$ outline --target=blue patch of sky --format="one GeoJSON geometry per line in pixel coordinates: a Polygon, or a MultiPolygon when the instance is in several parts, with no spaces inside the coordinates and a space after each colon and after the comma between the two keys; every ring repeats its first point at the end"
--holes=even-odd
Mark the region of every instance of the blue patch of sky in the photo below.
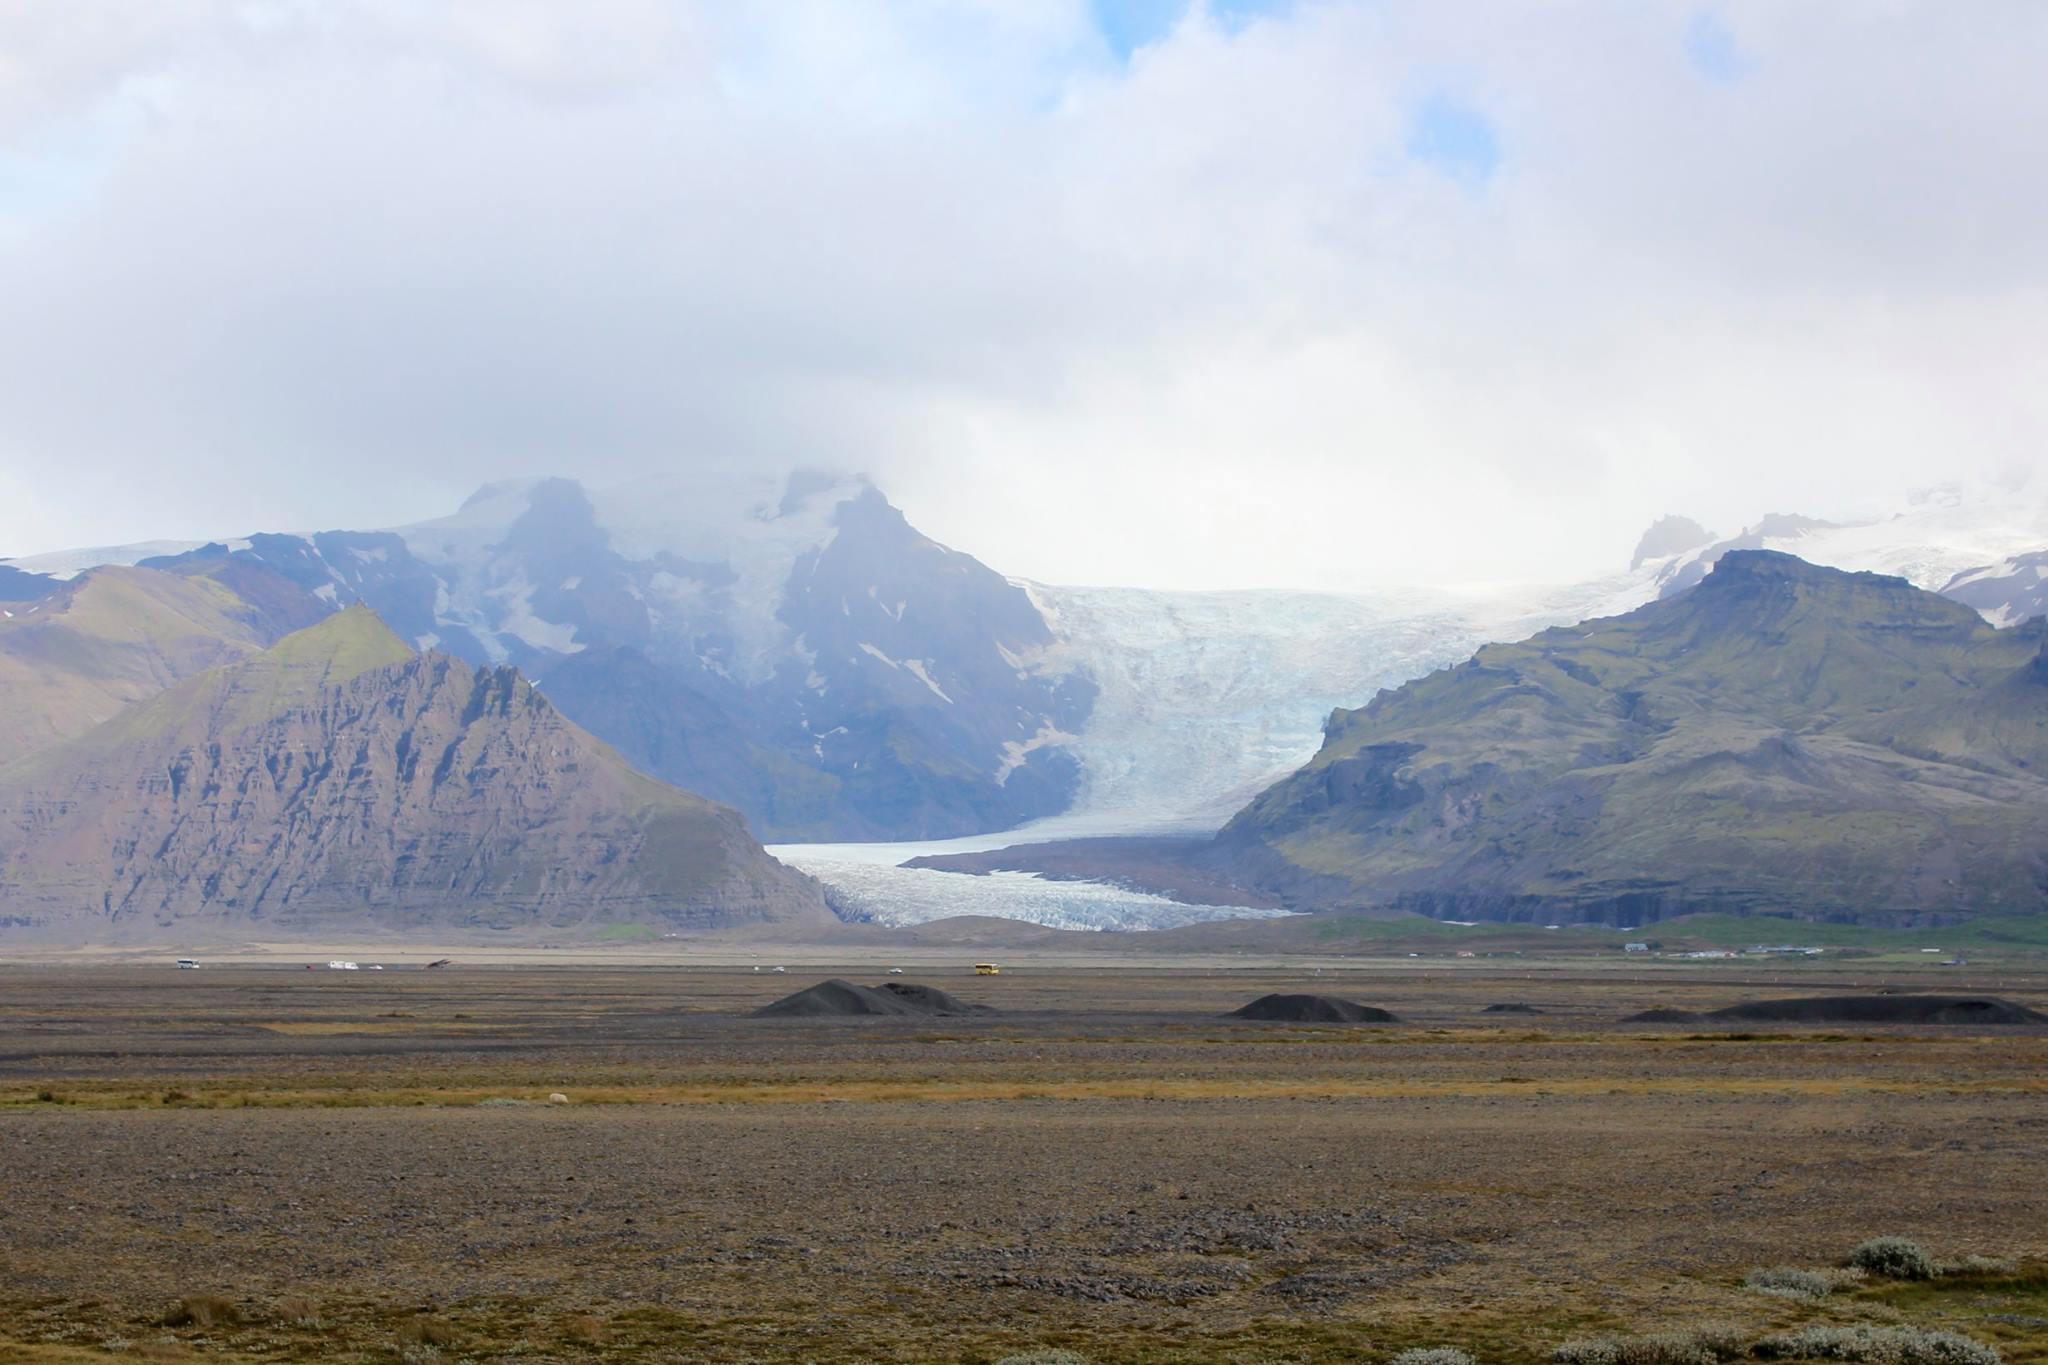
{"type": "MultiPolygon", "coordinates": [[[[1118,61],[1127,61],[1135,51],[1165,38],[1198,0],[1092,0],[1096,23],[1118,61]]],[[[1207,14],[1227,31],[1234,32],[1257,19],[1285,12],[1292,7],[1293,0],[1206,0],[1207,14]]]]}
{"type": "Polygon", "coordinates": [[[1718,84],[1734,84],[1749,72],[1751,64],[1728,25],[1712,9],[1699,9],[1690,16],[1684,36],[1684,49],[1688,62],[1699,75],[1718,84]]]}
{"type": "Polygon", "coordinates": [[[99,186],[111,166],[121,141],[122,119],[106,110],[66,124],[38,130],[11,149],[0,149],[0,225],[59,215],[87,201],[99,186]]]}
{"type": "Polygon", "coordinates": [[[1470,187],[1476,188],[1488,182],[1503,158],[1498,134],[1492,121],[1474,107],[1441,91],[1422,98],[1411,110],[1405,150],[1409,156],[1470,187]]]}

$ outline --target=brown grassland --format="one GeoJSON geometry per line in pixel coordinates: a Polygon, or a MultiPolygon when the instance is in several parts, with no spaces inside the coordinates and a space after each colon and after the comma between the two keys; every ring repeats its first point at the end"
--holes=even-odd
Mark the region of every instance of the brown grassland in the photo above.
{"type": "Polygon", "coordinates": [[[1457,1345],[1484,1362],[1540,1361],[1567,1338],[1728,1325],[1742,1340],[1809,1324],[1905,1325],[1963,1332],[2019,1363],[2048,1363],[2048,1028],[1626,1026],[1628,1012],[1848,989],[1978,988],[2048,1009],[2048,977],[2017,966],[1986,977],[1878,966],[1704,964],[1681,973],[1590,962],[1325,971],[1192,966],[1153,961],[1028,967],[980,979],[960,967],[911,973],[999,1013],[932,1020],[750,1020],[747,1010],[829,974],[877,982],[886,961],[773,975],[732,968],[489,968],[343,973],[259,967],[0,967],[0,1361],[993,1360],[1062,1348],[1091,1361],[1383,1361],[1411,1346],[1457,1345]],[[1867,1279],[1806,1300],[1744,1289],[1757,1266],[1836,1267],[1861,1239],[1901,1234],[1963,1268],[1929,1281],[1867,1279]],[[1393,1009],[1394,1025],[1256,1025],[1223,1015],[1273,989],[1319,990],[1393,1009]],[[1484,1014],[1500,1001],[1533,1003],[1537,1014],[1484,1014]]]}

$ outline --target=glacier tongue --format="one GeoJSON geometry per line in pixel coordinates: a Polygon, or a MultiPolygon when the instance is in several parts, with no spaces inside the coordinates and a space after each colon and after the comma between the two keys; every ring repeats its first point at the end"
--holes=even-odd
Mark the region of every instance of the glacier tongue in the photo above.
{"type": "Polygon", "coordinates": [[[1362,706],[1376,692],[1460,661],[1487,641],[1520,638],[1545,627],[1632,609],[1654,595],[1653,573],[1646,571],[1571,587],[1388,591],[1353,594],[1284,591],[1184,592],[1026,585],[1060,637],[1060,660],[1089,670],[1100,689],[1088,725],[1070,745],[1084,772],[1084,787],[1072,810],[1011,831],[1009,841],[1106,835],[1214,830],[1265,786],[1308,761],[1319,745],[1323,723],[1334,708],[1362,706]]]}
{"type": "Polygon", "coordinates": [[[998,848],[1015,841],[1015,833],[921,844],[791,845],[770,847],[771,854],[828,884],[841,904],[880,924],[907,925],[960,916],[1007,918],[1057,928],[1102,931],[1153,930],[1230,918],[1283,916],[1280,910],[1190,905],[1100,882],[1051,880],[1020,872],[997,872],[982,876],[899,866],[902,861],[919,855],[998,848]]]}
{"type": "Polygon", "coordinates": [[[1017,843],[1091,836],[1214,831],[1255,793],[1312,757],[1331,709],[1361,705],[1377,690],[1460,661],[1485,641],[1521,638],[1545,627],[1631,609],[1655,595],[1654,566],[1641,572],[1574,587],[1346,594],[1276,591],[1199,593],[1025,585],[1059,637],[1047,664],[1087,669],[1100,689],[1087,727],[1069,746],[1082,763],[1086,785],[1072,810],[1008,831],[939,843],[789,845],[770,851],[831,885],[846,904],[880,923],[909,924],[962,914],[1009,918],[1064,928],[1111,930],[1159,929],[1223,918],[1272,917],[1280,911],[1191,905],[1102,883],[1049,881],[1018,872],[976,876],[899,865],[919,855],[987,850],[1017,843]]]}

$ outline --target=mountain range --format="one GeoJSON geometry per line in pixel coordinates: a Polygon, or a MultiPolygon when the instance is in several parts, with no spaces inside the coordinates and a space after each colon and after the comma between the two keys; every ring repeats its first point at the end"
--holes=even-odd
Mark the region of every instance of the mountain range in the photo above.
{"type": "Polygon", "coordinates": [[[550,478],[487,485],[448,518],[383,531],[258,534],[207,546],[161,542],[47,555],[0,565],[25,582],[0,610],[22,616],[89,564],[129,563],[211,582],[242,598],[257,639],[270,639],[350,602],[366,602],[416,647],[522,669],[568,715],[649,773],[738,808],[769,842],[942,839],[1026,826],[1047,834],[1214,829],[1250,797],[1312,756],[1329,712],[1466,657],[1481,645],[1624,610],[1685,589],[1728,548],[1777,548],[1821,564],[1899,574],[2007,624],[2041,612],[2048,501],[2025,490],[1927,490],[1894,516],[1857,525],[1775,515],[1727,538],[1673,516],[1646,535],[1630,568],[1590,582],[1538,588],[1199,592],[1049,585],[1012,579],[915,531],[877,489],[858,477],[800,473],[779,479],[654,478],[604,490],[550,478]]]}
{"type": "MultiPolygon", "coordinates": [[[[774,885],[755,900],[731,887],[674,898],[605,883],[606,905],[634,922],[717,922],[818,914],[817,887],[784,881],[754,841],[902,841],[1022,829],[1037,838],[1161,831],[1207,834],[1229,819],[1230,866],[1292,904],[1349,903],[1384,883],[1378,862],[1354,878],[1350,845],[1328,866],[1302,850],[1334,833],[1328,814],[1309,821],[1293,800],[1331,754],[1359,724],[1356,702],[1458,663],[1491,643],[1697,597],[1731,555],[1787,550],[1813,562],[1901,573],[1961,621],[2012,625],[2042,612],[2048,503],[2004,491],[1982,498],[1939,489],[1887,520],[1852,524],[1776,515],[1725,538],[1679,516],[1651,527],[1627,570],[1590,582],[1535,589],[1208,593],[1061,587],[1012,579],[920,533],[862,478],[800,473],[778,480],[652,479],[608,490],[547,478],[487,485],[449,517],[388,530],[264,533],[208,544],[158,542],[0,562],[0,781],[18,830],[47,830],[73,762],[129,793],[140,773],[107,774],[82,741],[145,705],[257,661],[304,631],[368,610],[413,661],[358,685],[406,696],[436,667],[434,696],[455,705],[460,678],[508,677],[592,753],[574,771],[609,774],[603,849],[631,847],[629,777],[723,815],[727,854],[774,885]]],[[[1511,914],[1543,904],[1664,906],[1656,872],[1642,888],[1591,892],[1505,877],[1468,902],[1511,914]]],[[[530,896],[436,867],[457,918],[503,902],[522,925],[563,924],[576,917],[546,887],[530,896]]],[[[320,898],[335,869],[317,860],[266,869],[278,890],[259,912],[345,916],[369,901],[320,898]]],[[[361,736],[272,718],[233,744],[262,754],[284,723],[305,763],[361,736]]],[[[212,914],[229,901],[151,884],[136,863],[133,914],[212,914]]],[[[453,820],[452,791],[407,805],[417,769],[371,768],[379,803],[453,820]]],[[[0,893],[59,883],[39,832],[16,843],[0,893]]],[[[176,737],[156,759],[215,743],[167,699],[151,721],[176,737]]],[[[390,924],[427,912],[425,893],[375,909],[390,924]]],[[[1828,624],[1824,613],[1806,616],[1786,638],[1797,645],[1828,624]]],[[[1459,696],[1483,732],[1490,695],[1459,696]]],[[[364,876],[409,876],[418,853],[364,876]]],[[[1425,906],[1421,880],[1397,893],[1425,906]]],[[[561,784],[508,764],[523,782],[561,784]]],[[[196,857],[180,881],[205,883],[196,857]]],[[[1738,888],[1720,902],[1761,905],[1738,888]]]]}
{"type": "Polygon", "coordinates": [[[418,648],[446,650],[475,664],[518,666],[566,712],[651,774],[740,809],[770,839],[935,838],[1001,828],[1067,808],[1078,786],[1078,768],[1059,742],[1083,725],[1094,697],[1085,672],[1052,661],[1053,633],[1023,587],[917,533],[877,490],[860,480],[796,474],[786,480],[721,486],[654,480],[594,495],[567,479],[536,480],[487,486],[449,517],[392,531],[265,534],[135,558],[136,567],[213,581],[262,608],[278,627],[302,624],[349,603],[365,603],[418,648]]]}

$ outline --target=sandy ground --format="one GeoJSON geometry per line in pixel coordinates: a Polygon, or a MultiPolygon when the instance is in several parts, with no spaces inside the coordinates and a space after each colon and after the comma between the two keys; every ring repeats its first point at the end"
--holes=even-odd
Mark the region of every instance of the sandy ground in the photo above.
{"type": "MultiPolygon", "coordinates": [[[[824,973],[507,967],[313,974],[282,966],[0,968],[0,1359],[358,1359],[982,1360],[1053,1345],[1099,1360],[1382,1360],[1404,1345],[1456,1342],[1490,1361],[1537,1360],[1566,1335],[1726,1320],[1751,1333],[1807,1321],[1901,1321],[1966,1329],[2018,1362],[2048,1360],[2048,1275],[1976,1277],[1949,1293],[1875,1286],[1814,1304],[1767,1298],[1738,1287],[1751,1265],[1834,1263],[1863,1236],[1910,1234],[1940,1253],[2048,1261],[2048,1029],[1649,1029],[1614,1022],[1652,1004],[1710,1007],[1784,990],[1783,974],[1445,965],[1336,973],[1096,965],[1091,971],[1022,967],[983,979],[958,966],[919,976],[999,1013],[941,1020],[750,1020],[745,1012],[824,973]],[[1400,1015],[1395,1026],[1275,1027],[1220,1017],[1257,993],[1333,988],[1400,1015]],[[222,1319],[172,1324],[179,1300],[218,1295],[222,1319]],[[1531,1003],[1540,1015],[1486,1015],[1501,1001],[1531,1003]]],[[[2048,979],[2007,975],[2004,994],[2048,1006],[2048,979]]],[[[1801,991],[1870,985],[1840,968],[1799,977],[1801,991]]],[[[874,962],[834,968],[872,982],[874,962]]]]}

